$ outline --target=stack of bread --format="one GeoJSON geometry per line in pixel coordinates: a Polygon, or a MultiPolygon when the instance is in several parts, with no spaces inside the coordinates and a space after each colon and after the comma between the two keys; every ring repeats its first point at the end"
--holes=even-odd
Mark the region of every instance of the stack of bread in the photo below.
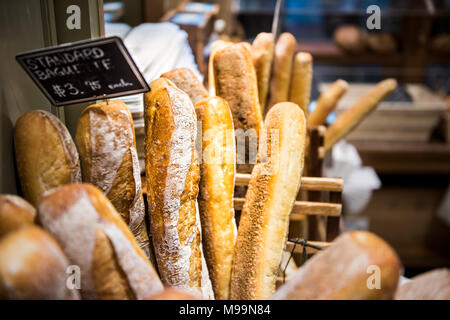
{"type": "MultiPolygon", "coordinates": [[[[275,46],[271,34],[261,34],[253,45],[221,43],[212,54],[209,93],[190,69],[178,69],[165,73],[150,83],[151,91],[144,95],[145,161],[145,177],[141,180],[133,121],[128,107],[118,99],[89,105],[80,116],[74,141],[60,120],[48,112],[36,110],[22,115],[16,123],[14,140],[18,171],[24,199],[10,195],[0,196],[0,297],[10,299],[320,299],[389,299],[394,296],[401,270],[399,259],[391,247],[376,236],[367,232],[344,233],[327,249],[316,255],[297,271],[290,281],[275,293],[275,285],[289,226],[289,215],[299,190],[304,164],[308,119],[306,111],[312,74],[311,56],[306,53],[293,54],[295,39],[286,33],[282,35],[275,46]],[[238,143],[235,138],[236,129],[251,130],[259,143],[251,168],[251,177],[238,227],[233,206],[238,143]],[[381,271],[381,287],[376,290],[367,285],[367,269],[375,264],[381,271]],[[145,207],[143,189],[148,200],[145,207]]],[[[341,81],[320,100],[324,113],[329,112],[347,84],[341,81]]],[[[309,117],[314,125],[323,122],[324,114],[309,117]]],[[[370,94],[367,99],[374,104],[380,95],[370,94]]],[[[357,109],[357,116],[366,112],[362,102],[357,109]]],[[[353,125],[356,117],[349,115],[344,119],[353,125]]]]}

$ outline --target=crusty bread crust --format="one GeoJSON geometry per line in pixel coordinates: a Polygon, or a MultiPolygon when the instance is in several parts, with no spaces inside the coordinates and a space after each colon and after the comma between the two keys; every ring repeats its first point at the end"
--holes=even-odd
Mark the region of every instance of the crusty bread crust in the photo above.
{"type": "Polygon", "coordinates": [[[274,38],[272,34],[263,32],[257,35],[252,44],[251,50],[253,62],[256,73],[258,85],[259,99],[262,114],[264,114],[264,110],[266,105],[268,92],[273,59],[274,55],[274,38]]]}
{"type": "Polygon", "coordinates": [[[394,79],[385,79],[372,88],[371,90],[359,99],[352,107],[348,109],[342,114],[338,118],[326,131],[324,145],[326,151],[329,151],[336,142],[343,138],[354,128],[368,115],[373,111],[380,102],[389,94],[397,88],[397,81],[394,79]]]}
{"type": "Polygon", "coordinates": [[[208,97],[208,93],[203,85],[196,76],[190,69],[186,68],[177,68],[163,74],[160,76],[170,80],[181,90],[188,94],[193,104],[194,104],[203,99],[208,97]]]}
{"type": "Polygon", "coordinates": [[[272,106],[280,102],[284,102],[288,101],[291,78],[293,56],[296,44],[296,40],[292,34],[288,33],[282,33],[276,43],[272,72],[270,84],[269,102],[265,110],[267,113],[272,106]]]}
{"type": "Polygon", "coordinates": [[[205,298],[213,297],[212,289],[207,267],[203,265],[203,256],[201,240],[201,228],[197,202],[199,175],[199,164],[195,148],[195,139],[197,134],[196,117],[194,108],[188,95],[171,84],[170,80],[162,79],[150,84],[153,90],[145,95],[145,111],[146,133],[145,141],[147,194],[149,209],[151,233],[158,267],[163,283],[167,285],[189,289],[202,293],[205,298]]]}
{"type": "Polygon", "coordinates": [[[236,225],[234,217],[233,197],[235,170],[236,172],[235,157],[236,152],[232,116],[227,103],[221,97],[211,97],[198,102],[195,107],[202,135],[202,160],[200,168],[200,191],[198,199],[202,229],[203,244],[206,259],[216,299],[224,300],[228,299],[235,239],[236,235],[236,225]]]}
{"type": "Polygon", "coordinates": [[[307,120],[308,127],[324,125],[328,116],[336,107],[341,97],[344,95],[348,88],[348,84],[345,80],[338,79],[326,90],[322,93],[316,103],[316,107],[313,111],[309,116],[307,120]]]}
{"type": "Polygon", "coordinates": [[[408,282],[400,286],[397,290],[395,296],[395,300],[450,300],[450,269],[446,268],[439,269],[435,269],[424,273],[414,277],[408,282]]]}
{"type": "Polygon", "coordinates": [[[220,39],[215,41],[211,44],[211,49],[209,57],[208,66],[208,88],[210,96],[214,96],[216,95],[215,90],[214,69],[213,62],[215,53],[220,50],[231,44],[232,44],[232,42],[221,40],[220,39]]]}
{"type": "Polygon", "coordinates": [[[401,265],[398,257],[393,249],[383,240],[372,233],[364,231],[347,232],[338,237],[330,247],[316,254],[303,265],[296,274],[270,298],[277,300],[308,300],[312,299],[317,300],[339,299],[346,300],[369,299],[392,299],[397,286],[401,270],[401,265]],[[370,289],[368,285],[376,285],[376,281],[372,282],[370,277],[375,273],[373,266],[379,267],[380,288],[370,289]]]}
{"type": "Polygon", "coordinates": [[[0,244],[0,299],[23,299],[27,300],[31,299],[48,300],[79,300],[79,292],[75,289],[70,289],[66,286],[67,276],[66,271],[70,264],[69,261],[58,243],[46,232],[39,227],[30,225],[10,233],[1,239],[0,244]]]}
{"type": "Polygon", "coordinates": [[[145,225],[145,211],[141,189],[140,168],[136,148],[136,142],[132,116],[127,106],[121,100],[114,100],[109,102],[102,102],[88,106],[82,113],[79,119],[76,134],[76,144],[80,154],[83,182],[89,182],[102,190],[128,225],[140,246],[149,258],[151,253],[149,240],[145,225]]]}
{"type": "Polygon", "coordinates": [[[108,199],[99,189],[89,184],[71,184],[56,188],[46,193],[41,199],[38,205],[38,221],[46,230],[50,232],[61,245],[71,262],[79,266],[81,271],[81,294],[84,299],[142,299],[161,291],[163,287],[155,270],[139,246],[130,230],[108,199]],[[132,293],[125,296],[123,292],[129,292],[128,285],[132,293]]]}
{"type": "Polygon", "coordinates": [[[41,195],[46,191],[58,186],[70,183],[81,182],[81,175],[78,152],[68,130],[60,120],[52,114],[48,112],[40,110],[33,110],[24,114],[17,120],[14,132],[14,141],[16,157],[17,169],[25,199],[35,206],[41,195]]]}
{"type": "Polygon", "coordinates": [[[25,226],[34,224],[36,213],[35,208],[27,202],[27,201],[16,195],[5,194],[0,196],[0,238],[8,233],[16,230],[21,228],[25,226]]]}
{"type": "Polygon", "coordinates": [[[304,151],[306,131],[306,121],[303,111],[295,104],[288,102],[276,104],[267,114],[258,152],[258,162],[253,169],[240,220],[233,264],[230,299],[267,299],[275,290],[276,277],[286,240],[289,222],[289,216],[300,186],[300,182],[304,161],[304,151]]]}
{"type": "Polygon", "coordinates": [[[300,52],[295,55],[293,66],[292,77],[290,86],[289,97],[289,101],[299,105],[306,115],[308,114],[308,108],[310,101],[311,88],[312,84],[313,70],[313,59],[310,53],[304,52],[300,52]]]}

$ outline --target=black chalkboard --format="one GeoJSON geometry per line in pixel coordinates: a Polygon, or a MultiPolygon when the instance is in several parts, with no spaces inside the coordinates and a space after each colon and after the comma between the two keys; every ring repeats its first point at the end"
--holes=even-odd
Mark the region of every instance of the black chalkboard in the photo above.
{"type": "Polygon", "coordinates": [[[122,96],[150,91],[149,86],[135,64],[120,38],[116,37],[109,37],[85,41],[19,54],[16,59],[43,92],[53,105],[59,106],[94,100],[122,96]]]}

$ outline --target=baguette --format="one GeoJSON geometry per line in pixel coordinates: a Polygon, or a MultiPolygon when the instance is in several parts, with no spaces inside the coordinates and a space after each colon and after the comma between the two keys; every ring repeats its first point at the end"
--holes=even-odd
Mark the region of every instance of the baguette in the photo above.
{"type": "Polygon", "coordinates": [[[210,96],[215,96],[215,89],[214,70],[213,64],[215,53],[220,50],[231,44],[232,44],[232,42],[221,40],[215,40],[211,45],[211,49],[209,57],[208,68],[208,82],[209,92],[210,96]]]}
{"type": "Polygon", "coordinates": [[[450,300],[450,269],[441,268],[429,271],[412,278],[410,282],[405,283],[398,288],[394,298],[397,300],[450,300]]]}
{"type": "Polygon", "coordinates": [[[258,154],[258,161],[253,170],[241,215],[236,244],[233,264],[230,294],[231,299],[266,299],[274,292],[278,268],[280,263],[287,235],[289,222],[289,216],[300,186],[300,180],[303,168],[306,130],[306,123],[303,111],[296,104],[285,102],[274,106],[266,116],[265,125],[258,154]]]}
{"type": "Polygon", "coordinates": [[[307,120],[308,127],[324,125],[328,116],[336,107],[341,97],[344,95],[348,88],[348,84],[345,80],[338,79],[326,90],[322,93],[317,101],[316,107],[313,111],[309,116],[307,120]]]}
{"type": "Polygon", "coordinates": [[[83,181],[94,185],[104,192],[130,229],[147,257],[151,258],[151,249],[145,223],[145,209],[141,189],[140,168],[136,148],[136,141],[132,117],[128,108],[120,99],[108,102],[102,102],[88,106],[82,113],[78,122],[76,134],[76,144],[80,155],[83,181]]]}
{"type": "Polygon", "coordinates": [[[216,299],[224,300],[228,299],[235,239],[236,235],[236,225],[234,215],[233,199],[235,172],[236,168],[235,161],[235,143],[233,125],[231,113],[226,101],[218,97],[211,97],[198,102],[195,106],[198,121],[201,125],[202,139],[202,162],[200,168],[200,190],[198,199],[202,229],[204,252],[216,299]]]}
{"type": "Polygon", "coordinates": [[[79,294],[76,288],[69,289],[66,283],[69,277],[66,273],[69,266],[69,261],[57,242],[46,232],[37,226],[30,225],[12,232],[1,239],[0,244],[0,299],[67,300],[79,300],[79,294]]]}
{"type": "Polygon", "coordinates": [[[300,52],[296,54],[294,59],[292,75],[289,94],[289,101],[299,105],[306,115],[308,115],[308,108],[310,101],[311,88],[312,84],[313,70],[313,60],[312,56],[308,53],[304,52],[300,52]]]}
{"type": "Polygon", "coordinates": [[[162,280],[165,285],[187,289],[200,293],[206,298],[213,298],[213,293],[206,264],[202,250],[200,220],[197,201],[199,177],[199,166],[195,146],[197,131],[195,110],[188,95],[176,87],[168,79],[159,79],[150,84],[153,90],[144,96],[146,133],[145,144],[147,199],[149,207],[151,233],[158,267],[162,280]]]}
{"type": "Polygon", "coordinates": [[[167,288],[162,292],[149,298],[149,300],[202,300],[200,299],[202,298],[197,295],[193,295],[193,293],[191,292],[186,292],[188,291],[172,288],[167,288]]]}
{"type": "Polygon", "coordinates": [[[376,107],[385,97],[396,89],[397,85],[397,81],[394,79],[385,79],[372,88],[370,91],[360,98],[357,101],[354,105],[339,116],[335,123],[332,124],[327,130],[324,140],[324,145],[325,151],[329,151],[335,143],[342,139],[368,115],[373,111],[376,107]]]}
{"type": "Polygon", "coordinates": [[[163,287],[154,268],[138,245],[130,230],[105,195],[97,188],[89,184],[71,184],[56,188],[46,193],[38,203],[38,221],[61,245],[71,262],[79,266],[81,273],[81,296],[85,299],[143,299],[162,291],[163,287]]]}
{"type": "Polygon", "coordinates": [[[0,195],[0,238],[8,233],[26,226],[34,224],[35,217],[36,215],[36,211],[34,207],[30,205],[27,201],[18,196],[14,195],[4,194],[6,195],[0,195]]]}
{"type": "Polygon", "coordinates": [[[194,104],[203,99],[208,97],[208,93],[203,85],[196,76],[190,69],[186,68],[177,68],[179,69],[174,69],[161,75],[161,76],[170,80],[181,90],[188,94],[193,104],[194,104]]]}
{"type": "Polygon", "coordinates": [[[17,169],[24,197],[35,207],[38,200],[44,192],[53,188],[64,184],[81,182],[81,174],[78,153],[74,143],[67,129],[59,119],[50,113],[40,110],[33,110],[24,114],[17,120],[14,132],[14,141],[16,157],[17,169]]]}
{"type": "Polygon", "coordinates": [[[262,114],[264,114],[264,109],[266,105],[270,79],[272,65],[274,53],[274,36],[270,33],[266,33],[262,32],[257,35],[252,44],[251,50],[253,62],[256,73],[258,85],[259,100],[262,114]]]}
{"type": "Polygon", "coordinates": [[[294,276],[273,295],[270,299],[279,300],[327,300],[392,299],[397,286],[401,270],[401,265],[398,257],[392,248],[384,241],[372,233],[365,231],[355,231],[342,234],[336,239],[330,247],[316,254],[304,264],[294,276]]]}
{"type": "Polygon", "coordinates": [[[266,112],[274,105],[280,102],[288,101],[291,78],[292,64],[293,57],[296,44],[296,40],[291,33],[282,33],[277,42],[276,42],[270,87],[269,100],[266,110],[266,112]]]}

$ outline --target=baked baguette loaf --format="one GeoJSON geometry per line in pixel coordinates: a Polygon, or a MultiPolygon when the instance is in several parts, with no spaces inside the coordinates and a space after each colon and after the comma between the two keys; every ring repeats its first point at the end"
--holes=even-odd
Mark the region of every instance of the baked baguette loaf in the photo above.
{"type": "Polygon", "coordinates": [[[16,230],[26,226],[34,224],[36,213],[35,208],[27,202],[27,201],[16,195],[5,194],[0,196],[0,238],[8,233],[16,230]]]}
{"type": "Polygon", "coordinates": [[[307,120],[308,127],[324,125],[328,116],[336,107],[341,97],[344,95],[348,88],[348,84],[345,80],[338,79],[326,90],[322,93],[316,103],[316,107],[313,111],[309,116],[307,120]]]}
{"type": "Polygon", "coordinates": [[[214,68],[213,64],[215,53],[220,50],[231,44],[232,44],[232,42],[221,40],[220,39],[215,41],[211,44],[211,49],[209,57],[208,66],[208,87],[209,93],[211,96],[215,96],[215,87],[214,72],[214,68]]]}
{"type": "Polygon", "coordinates": [[[274,55],[274,38],[272,34],[263,32],[257,35],[252,44],[251,50],[253,61],[254,67],[256,72],[258,87],[259,98],[260,106],[262,114],[264,114],[264,110],[266,105],[268,92],[273,59],[274,55]]]}
{"type": "Polygon", "coordinates": [[[70,289],[66,285],[69,276],[66,272],[70,264],[69,261],[57,242],[46,232],[36,226],[30,225],[10,233],[1,239],[0,244],[0,299],[24,299],[28,300],[32,299],[47,300],[79,300],[79,294],[76,288],[70,289]]]}
{"type": "Polygon", "coordinates": [[[81,182],[81,174],[78,153],[74,143],[67,129],[59,119],[50,113],[40,110],[33,110],[22,115],[16,122],[14,133],[14,140],[17,169],[21,184],[22,191],[26,200],[28,200],[32,205],[36,206],[38,200],[44,192],[53,188],[64,184],[81,182]]]}
{"type": "Polygon", "coordinates": [[[103,191],[125,222],[129,226],[139,245],[143,250],[147,257],[151,258],[151,249],[145,223],[145,209],[141,189],[140,168],[136,148],[136,141],[132,116],[127,106],[120,99],[107,102],[102,102],[88,106],[81,114],[78,122],[76,134],[76,143],[80,156],[83,182],[91,183],[103,191]]]}
{"type": "Polygon", "coordinates": [[[397,81],[394,79],[385,79],[372,88],[370,91],[357,100],[357,101],[354,105],[339,116],[335,123],[334,123],[327,129],[324,140],[324,145],[325,151],[329,151],[336,142],[343,138],[354,128],[368,115],[373,111],[376,107],[385,97],[396,89],[397,85],[397,81]]]}
{"type": "Polygon", "coordinates": [[[149,207],[150,223],[153,244],[158,267],[163,283],[169,286],[178,287],[192,290],[201,293],[206,299],[214,297],[205,260],[203,254],[201,239],[201,227],[197,201],[199,177],[199,164],[195,147],[195,141],[197,133],[196,114],[189,96],[165,79],[160,79],[149,84],[154,89],[144,95],[145,126],[146,130],[145,145],[147,199],[149,207]]]}
{"type": "Polygon", "coordinates": [[[296,274],[270,298],[277,300],[325,300],[392,299],[397,286],[401,270],[401,265],[398,257],[393,249],[383,240],[372,233],[365,231],[354,231],[340,235],[329,248],[316,254],[303,265],[296,274]]]}
{"type": "Polygon", "coordinates": [[[56,188],[46,193],[38,203],[38,221],[61,245],[71,262],[79,266],[81,273],[81,294],[84,299],[143,299],[161,291],[163,287],[154,268],[138,245],[130,230],[105,195],[97,188],[90,184],[71,184],[56,188]]]}
{"type": "Polygon", "coordinates": [[[194,104],[203,99],[208,97],[208,93],[203,85],[196,76],[190,69],[186,68],[177,68],[179,69],[174,69],[161,75],[161,76],[170,80],[181,90],[188,94],[193,104],[194,104]]]}
{"type": "Polygon", "coordinates": [[[274,105],[280,102],[284,102],[288,101],[290,87],[293,57],[296,44],[296,40],[292,34],[288,33],[282,33],[276,43],[274,57],[270,86],[269,101],[266,108],[266,112],[274,105]]]}
{"type": "Polygon", "coordinates": [[[295,55],[293,66],[292,76],[289,93],[289,101],[299,105],[306,115],[308,115],[308,108],[310,101],[311,88],[312,84],[313,70],[313,59],[310,53],[304,52],[300,52],[295,55]]]}
{"type": "Polygon", "coordinates": [[[164,289],[164,291],[149,298],[149,300],[201,300],[201,296],[195,295],[191,292],[186,292],[188,291],[172,288],[168,288],[164,289]]]}
{"type": "Polygon", "coordinates": [[[228,299],[232,264],[236,234],[236,225],[234,216],[233,197],[235,173],[236,169],[235,160],[236,151],[233,125],[231,113],[226,101],[219,97],[211,97],[198,102],[195,106],[198,122],[201,126],[202,140],[202,162],[200,166],[200,190],[198,198],[202,230],[203,244],[205,256],[216,299],[224,300],[228,299]]]}
{"type": "Polygon", "coordinates": [[[399,287],[395,295],[395,300],[450,300],[450,269],[441,268],[429,271],[414,277],[408,282],[400,286],[399,287]]]}
{"type": "Polygon", "coordinates": [[[287,236],[289,221],[289,216],[300,186],[300,180],[303,168],[306,130],[306,121],[303,111],[295,104],[288,102],[283,102],[274,106],[267,114],[258,152],[258,161],[252,172],[243,208],[241,214],[233,264],[230,294],[230,299],[267,299],[275,290],[276,278],[287,236]]]}

